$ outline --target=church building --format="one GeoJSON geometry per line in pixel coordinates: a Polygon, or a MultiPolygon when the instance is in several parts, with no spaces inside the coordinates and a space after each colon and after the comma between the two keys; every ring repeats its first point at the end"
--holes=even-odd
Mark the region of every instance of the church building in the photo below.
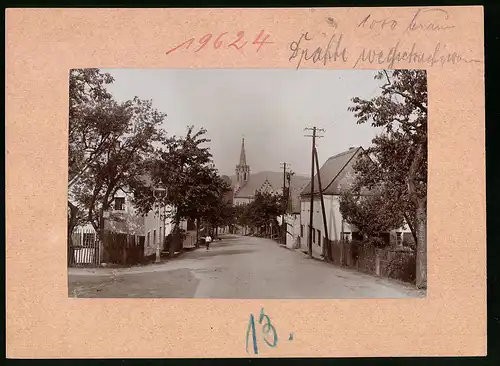
{"type": "MultiPolygon", "coordinates": [[[[283,186],[283,172],[275,171],[264,171],[255,173],[251,173],[250,167],[247,163],[245,147],[245,139],[242,140],[239,162],[235,170],[235,176],[231,177],[234,189],[233,204],[236,205],[246,204],[252,202],[257,191],[262,192],[281,194],[283,186]]],[[[301,190],[309,181],[308,177],[294,175],[291,177],[290,188],[292,201],[295,197],[297,200],[301,190]]]]}

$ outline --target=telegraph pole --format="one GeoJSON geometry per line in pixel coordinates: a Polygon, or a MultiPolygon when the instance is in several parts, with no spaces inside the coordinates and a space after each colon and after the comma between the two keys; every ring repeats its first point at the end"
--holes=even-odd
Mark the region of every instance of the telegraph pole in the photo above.
{"type": "Polygon", "coordinates": [[[305,127],[304,131],[312,131],[312,135],[304,135],[307,137],[312,137],[311,163],[311,174],[310,209],[309,227],[308,244],[308,250],[309,258],[312,258],[312,246],[313,230],[314,196],[314,178],[315,158],[315,154],[316,138],[323,137],[317,135],[317,132],[324,132],[324,129],[320,129],[316,127],[306,128],[305,127]]]}
{"type": "Polygon", "coordinates": [[[332,258],[331,253],[331,248],[329,240],[328,229],[326,217],[325,206],[324,202],[322,185],[320,173],[319,158],[318,160],[317,148],[314,151],[318,181],[318,188],[320,196],[320,200],[321,204],[323,220],[325,239],[323,243],[325,257],[329,262],[332,258]]]}
{"type": "Polygon", "coordinates": [[[287,206],[288,200],[288,193],[285,197],[286,187],[286,177],[287,165],[288,167],[291,165],[286,162],[282,162],[281,164],[283,167],[283,186],[282,190],[283,194],[282,201],[283,205],[282,222],[282,227],[283,231],[282,238],[283,243],[281,244],[286,244],[286,240],[287,226],[285,222],[285,214],[287,206]]]}

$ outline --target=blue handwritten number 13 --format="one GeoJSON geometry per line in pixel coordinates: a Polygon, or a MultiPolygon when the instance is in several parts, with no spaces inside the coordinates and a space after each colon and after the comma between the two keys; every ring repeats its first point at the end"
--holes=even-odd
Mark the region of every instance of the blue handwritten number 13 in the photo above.
{"type": "MultiPolygon", "coordinates": [[[[274,327],[271,323],[269,316],[265,315],[262,307],[259,319],[259,323],[262,324],[265,318],[266,323],[263,326],[262,331],[264,334],[264,340],[268,346],[273,347],[277,346],[278,338],[276,331],[274,327]],[[273,339],[272,343],[268,341],[266,336],[269,335],[270,331],[272,331],[273,339]]],[[[255,322],[253,314],[250,315],[249,324],[247,329],[246,346],[246,350],[248,354],[248,348],[249,338],[251,334],[253,344],[253,348],[254,354],[258,354],[258,347],[256,337],[255,322]]]]}

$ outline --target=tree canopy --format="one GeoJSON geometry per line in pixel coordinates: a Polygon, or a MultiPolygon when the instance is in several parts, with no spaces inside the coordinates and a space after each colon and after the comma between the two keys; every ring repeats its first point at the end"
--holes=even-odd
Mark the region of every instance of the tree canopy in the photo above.
{"type": "Polygon", "coordinates": [[[372,211],[371,218],[364,212],[365,220],[375,226],[381,217],[387,219],[383,224],[387,227],[394,226],[403,217],[411,229],[417,244],[417,286],[426,287],[426,215],[427,181],[427,78],[426,70],[396,70],[378,72],[376,78],[384,82],[379,95],[367,100],[356,97],[352,99],[354,105],[348,109],[354,113],[358,124],[369,123],[373,126],[382,128],[382,133],[372,141],[372,145],[363,152],[354,167],[357,177],[352,192],[355,199],[349,202],[344,196],[344,208],[350,208],[352,214],[355,210],[359,213],[368,208],[372,211]],[[377,192],[377,197],[359,199],[362,188],[377,192]]]}
{"type": "Polygon", "coordinates": [[[277,217],[283,213],[283,200],[282,195],[268,192],[263,192],[257,191],[252,202],[244,205],[237,206],[236,212],[238,225],[248,226],[260,233],[262,233],[271,224],[274,228],[277,223],[277,217]]]}
{"type": "Polygon", "coordinates": [[[69,222],[68,226],[83,218],[93,226],[96,231],[100,233],[102,212],[109,208],[119,190],[127,190],[145,170],[145,163],[154,152],[154,143],[164,140],[164,132],[161,127],[166,115],[152,107],[152,101],[145,101],[138,98],[121,103],[116,102],[106,90],[106,85],[114,81],[110,75],[101,73],[99,69],[77,69],[70,72],[69,150],[68,152],[69,222]]]}
{"type": "MultiPolygon", "coordinates": [[[[152,185],[163,184],[167,187],[168,193],[164,203],[176,208],[169,214],[177,224],[183,219],[203,219],[215,226],[227,221],[228,212],[226,194],[231,188],[229,184],[221,178],[213,163],[210,151],[206,144],[211,141],[205,136],[207,131],[203,128],[195,131],[194,126],[189,126],[185,136],[173,136],[164,140],[161,147],[156,150],[155,157],[147,163],[152,185]]],[[[155,199],[147,183],[138,181],[134,186],[135,204],[142,213],[146,213],[151,209],[155,199]]]]}

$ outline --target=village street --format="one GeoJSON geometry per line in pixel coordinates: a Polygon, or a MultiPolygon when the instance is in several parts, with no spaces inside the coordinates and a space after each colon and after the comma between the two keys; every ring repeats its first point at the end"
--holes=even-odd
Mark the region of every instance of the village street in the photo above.
{"type": "Polygon", "coordinates": [[[187,253],[165,263],[140,267],[116,269],[101,268],[97,269],[69,268],[69,297],[130,298],[257,298],[304,299],[325,298],[401,298],[418,297],[419,293],[410,286],[340,268],[308,257],[299,251],[294,251],[281,247],[275,242],[262,238],[227,235],[212,243],[209,251],[203,248],[187,253]]]}

